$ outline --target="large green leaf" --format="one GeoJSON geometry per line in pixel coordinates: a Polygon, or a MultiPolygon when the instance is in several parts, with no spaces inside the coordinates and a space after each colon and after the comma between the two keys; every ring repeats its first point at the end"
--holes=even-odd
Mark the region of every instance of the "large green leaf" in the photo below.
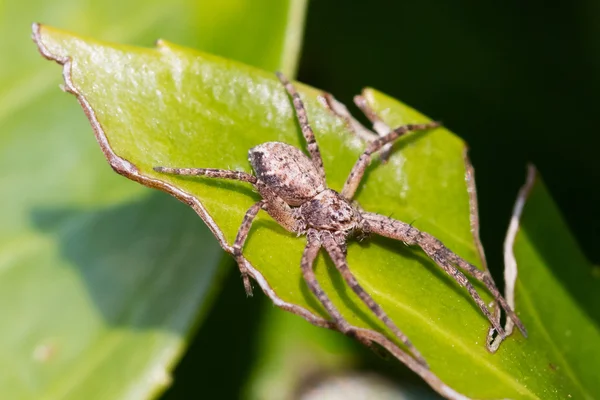
{"type": "MultiPolygon", "coordinates": [[[[229,249],[245,211],[259,197],[244,183],[167,176],[152,171],[153,166],[229,168],[250,171],[246,158],[249,147],[272,139],[300,146],[304,145],[287,95],[272,73],[163,42],[154,50],[102,43],[50,28],[42,28],[37,39],[43,54],[64,64],[68,87],[78,95],[115,170],[145,184],[164,190],[191,204],[212,228],[224,247],[229,249]]],[[[600,392],[590,378],[579,384],[578,375],[591,372],[573,365],[574,360],[585,367],[587,355],[575,350],[571,357],[556,360],[552,352],[554,331],[542,335],[544,323],[525,305],[520,312],[532,335],[527,340],[515,333],[492,355],[484,348],[488,323],[467,294],[420,252],[393,241],[374,238],[361,244],[352,242],[348,250],[349,263],[357,278],[415,343],[430,363],[432,371],[449,386],[468,396],[480,398],[556,398],[592,396],[600,392]]],[[[405,220],[443,240],[454,251],[473,263],[480,264],[469,221],[469,199],[465,180],[464,143],[444,128],[401,139],[387,166],[373,164],[357,197],[363,208],[405,220]]],[[[261,212],[244,251],[264,289],[280,306],[295,304],[316,317],[327,318],[300,278],[299,261],[305,240],[288,233],[261,212]]],[[[318,99],[320,92],[305,86],[299,86],[324,156],[329,186],[339,190],[365,144],[350,132],[345,121],[332,114],[318,99]]],[[[321,283],[348,320],[358,326],[384,331],[378,323],[345,285],[325,257],[320,257],[316,269],[321,283]]],[[[421,114],[374,90],[365,91],[364,97],[390,126],[427,120],[421,114]]],[[[597,328],[591,320],[580,320],[589,351],[598,351],[597,328]]],[[[569,321],[578,311],[575,303],[566,301],[553,310],[569,321]]],[[[551,292],[531,300],[542,308],[551,292]]],[[[522,270],[527,270],[530,260],[518,257],[522,270]]]]}
{"type": "Polygon", "coordinates": [[[293,74],[303,23],[304,1],[210,1],[180,0],[120,1],[29,0],[2,2],[0,9],[0,53],[0,158],[3,205],[0,218],[0,314],[4,317],[0,334],[0,399],[86,399],[147,398],[169,385],[171,370],[186,347],[192,328],[197,325],[220,285],[219,266],[223,253],[208,229],[197,222],[193,211],[161,194],[128,182],[111,171],[97,147],[88,122],[73,98],[57,90],[60,78],[39,56],[29,39],[31,22],[39,19],[118,41],[152,44],[159,34],[265,68],[283,68],[293,74]],[[240,38],[213,33],[233,30],[244,39],[244,47],[239,47],[240,38]]]}

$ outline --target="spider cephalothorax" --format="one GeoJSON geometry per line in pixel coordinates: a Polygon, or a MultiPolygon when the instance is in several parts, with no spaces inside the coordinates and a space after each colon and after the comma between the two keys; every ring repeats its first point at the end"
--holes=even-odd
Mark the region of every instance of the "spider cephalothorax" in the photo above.
{"type": "Polygon", "coordinates": [[[233,246],[233,253],[239,263],[247,292],[251,294],[251,286],[243,265],[242,249],[255,216],[262,208],[287,231],[307,235],[307,243],[301,261],[302,272],[308,287],[323,305],[340,331],[352,336],[353,328],[343,317],[317,282],[313,269],[314,262],[320,249],[324,248],[348,285],[373,312],[411,352],[418,361],[426,365],[422,356],[384,311],[361,286],[347,266],[345,251],[346,239],[354,233],[363,234],[372,233],[401,241],[408,245],[417,245],[438,265],[467,290],[499,335],[504,339],[505,333],[498,319],[494,317],[473,286],[460,269],[482,282],[525,336],[526,331],[522,323],[500,293],[489,273],[478,269],[454,253],[436,238],[401,221],[362,210],[351,201],[371,160],[371,155],[407,132],[434,128],[439,126],[438,122],[404,125],[369,143],[367,148],[354,165],[340,194],[327,187],[321,155],[302,102],[293,85],[282,75],[277,74],[291,97],[302,132],[306,140],[309,157],[293,146],[278,142],[266,142],[249,150],[249,159],[256,176],[244,172],[202,168],[181,168],[155,167],[159,172],[183,175],[199,175],[213,178],[230,179],[252,183],[262,198],[247,211],[239,230],[233,246]]]}
{"type": "Polygon", "coordinates": [[[362,225],[363,221],[361,216],[359,210],[337,192],[331,189],[325,189],[312,199],[300,206],[300,215],[302,219],[306,224],[307,228],[337,232],[341,231],[350,233],[362,225]]]}

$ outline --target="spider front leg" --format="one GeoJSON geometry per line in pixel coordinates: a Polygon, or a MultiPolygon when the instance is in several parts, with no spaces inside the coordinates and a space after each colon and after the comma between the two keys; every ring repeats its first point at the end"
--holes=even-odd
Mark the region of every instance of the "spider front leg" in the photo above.
{"type": "Polygon", "coordinates": [[[359,158],[353,167],[345,183],[341,193],[343,197],[349,200],[353,197],[361,181],[366,169],[371,161],[371,155],[379,150],[385,145],[392,142],[407,132],[423,130],[439,127],[442,124],[438,122],[431,122],[429,123],[404,125],[393,130],[384,136],[372,141],[367,147],[367,148],[359,158]]]}
{"type": "Polygon", "coordinates": [[[338,270],[347,284],[354,292],[373,313],[380,320],[390,329],[393,333],[408,349],[411,354],[423,365],[427,365],[425,359],[407,337],[394,323],[387,315],[381,307],[364,289],[358,282],[350,270],[344,252],[331,233],[327,232],[322,232],[322,240],[324,246],[338,270]]]}
{"type": "MultiPolygon", "coordinates": [[[[153,168],[157,172],[174,175],[195,176],[204,176],[210,178],[226,179],[247,182],[256,185],[258,181],[255,176],[241,171],[237,171],[207,168],[178,168],[157,166],[153,168]]],[[[239,266],[242,277],[245,290],[248,296],[252,296],[252,288],[242,255],[242,249],[249,232],[251,225],[259,210],[265,206],[265,201],[261,200],[253,205],[246,213],[237,234],[233,247],[233,254],[239,266]]]]}
{"type": "MultiPolygon", "coordinates": [[[[298,232],[299,228],[298,223],[290,206],[263,183],[257,179],[254,175],[239,171],[205,168],[181,168],[163,167],[160,166],[152,168],[156,171],[167,174],[191,176],[203,176],[211,178],[226,179],[247,182],[253,184],[266,202],[261,206],[281,225],[287,230],[291,232],[298,232]]],[[[241,264],[239,268],[243,268],[241,264]]]]}
{"type": "Polygon", "coordinates": [[[457,264],[476,279],[482,281],[507,314],[519,328],[525,338],[527,336],[527,332],[523,324],[499,292],[491,277],[465,261],[446,247],[436,238],[415,228],[408,224],[378,214],[363,212],[362,216],[367,221],[370,232],[383,236],[402,241],[408,245],[417,245],[434,261],[462,286],[466,288],[473,299],[501,337],[505,337],[505,333],[498,320],[492,314],[473,286],[467,279],[453,264],[457,264]]]}
{"type": "MultiPolygon", "coordinates": [[[[319,99],[330,111],[338,117],[346,121],[348,126],[356,136],[366,142],[370,142],[382,135],[372,131],[364,126],[357,120],[352,115],[345,105],[337,100],[334,96],[329,93],[323,93],[319,99]]],[[[389,133],[389,128],[388,130],[385,134],[389,133]]]]}
{"type": "MultiPolygon", "coordinates": [[[[388,134],[391,130],[391,129],[368,104],[367,100],[362,96],[358,95],[354,97],[354,102],[355,104],[371,122],[373,128],[377,134],[382,137],[388,134]]],[[[384,145],[380,153],[380,160],[385,163],[389,158],[390,154],[392,150],[392,143],[387,143],[389,144],[384,145]]]]}
{"type": "Polygon", "coordinates": [[[314,133],[309,123],[305,107],[293,84],[280,72],[276,72],[277,77],[283,85],[292,100],[296,115],[304,137],[307,143],[307,147],[311,158],[321,177],[325,182],[325,171],[323,162],[318,145],[316,141],[314,133]]]}
{"type": "Polygon", "coordinates": [[[153,168],[154,171],[166,174],[190,176],[205,176],[209,178],[213,178],[234,180],[246,182],[256,185],[257,179],[254,175],[239,171],[226,170],[209,168],[178,168],[157,166],[153,168]]]}

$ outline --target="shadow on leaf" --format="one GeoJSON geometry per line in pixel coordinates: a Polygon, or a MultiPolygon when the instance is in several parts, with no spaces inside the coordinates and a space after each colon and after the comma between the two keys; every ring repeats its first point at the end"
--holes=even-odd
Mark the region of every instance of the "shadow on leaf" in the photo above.
{"type": "Polygon", "coordinates": [[[61,254],[80,274],[88,290],[89,295],[105,320],[112,325],[124,325],[137,328],[160,327],[183,334],[187,329],[188,316],[197,313],[199,304],[210,292],[222,252],[210,231],[191,209],[162,193],[154,192],[142,200],[97,211],[62,208],[37,209],[32,212],[31,219],[35,227],[56,238],[61,254]]]}

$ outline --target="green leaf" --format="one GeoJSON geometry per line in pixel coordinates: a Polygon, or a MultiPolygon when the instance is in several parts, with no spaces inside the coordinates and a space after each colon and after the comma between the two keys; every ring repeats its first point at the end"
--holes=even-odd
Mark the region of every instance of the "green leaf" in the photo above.
{"type": "Polygon", "coordinates": [[[0,229],[0,313],[4,318],[0,335],[0,399],[142,399],[154,396],[170,383],[171,371],[188,344],[189,337],[220,287],[220,263],[224,254],[208,229],[198,222],[192,210],[162,194],[133,184],[111,172],[98,148],[88,122],[73,98],[59,91],[60,76],[37,53],[30,40],[30,23],[37,18],[117,41],[151,44],[160,33],[187,44],[204,48],[266,68],[283,68],[293,74],[303,23],[304,2],[260,0],[251,6],[239,1],[101,1],[93,2],[29,0],[25,2],[5,2],[0,31],[7,40],[0,41],[0,165],[3,171],[0,181],[4,190],[0,229]],[[213,37],[208,33],[233,29],[244,38],[243,52],[236,45],[240,40],[231,36],[213,37]],[[256,11],[269,8],[268,14],[256,11]]]}
{"type": "MultiPolygon", "coordinates": [[[[165,190],[190,203],[212,228],[225,248],[230,247],[245,212],[259,197],[244,183],[169,176],[153,172],[153,166],[228,168],[248,171],[247,150],[258,143],[277,140],[303,147],[303,141],[287,95],[272,73],[161,41],[157,49],[145,49],[102,43],[46,27],[41,30],[38,41],[46,55],[64,63],[70,89],[78,93],[101,140],[106,136],[110,147],[103,146],[114,168],[121,173],[144,184],[165,190]]],[[[543,322],[533,317],[527,305],[516,305],[532,336],[526,340],[516,332],[492,355],[484,348],[488,323],[469,296],[419,251],[394,241],[373,238],[362,243],[349,244],[348,261],[357,278],[422,352],[436,375],[454,389],[470,397],[519,399],[583,397],[600,393],[593,382],[578,383],[579,367],[576,374],[564,374],[570,361],[551,358],[554,331],[542,335],[543,322]],[[555,371],[548,365],[561,366],[555,371]]],[[[363,208],[412,223],[418,228],[436,236],[465,259],[480,265],[469,221],[469,199],[465,177],[465,144],[445,128],[411,135],[399,141],[388,165],[373,163],[357,196],[363,208]]],[[[243,252],[264,279],[263,288],[277,302],[297,305],[322,319],[327,317],[302,280],[299,263],[305,240],[287,232],[261,212],[243,252]]],[[[317,90],[298,85],[323,154],[329,185],[338,191],[365,144],[351,133],[345,122],[323,106],[317,90]]],[[[354,325],[384,331],[381,325],[343,283],[331,264],[321,255],[316,268],[318,279],[346,318],[354,325]]],[[[364,97],[390,126],[427,120],[423,115],[376,91],[366,90],[364,97]]],[[[597,351],[597,325],[584,320],[588,349],[597,351]]],[[[552,314],[563,313],[566,317],[577,312],[576,304],[564,301],[552,314]]],[[[521,271],[528,270],[530,259],[519,257],[521,271]]],[[[553,294],[547,293],[534,300],[539,307],[553,294]]],[[[577,354],[577,362],[585,366],[585,355],[577,354]]]]}
{"type": "Polygon", "coordinates": [[[520,266],[516,289],[516,301],[520,308],[524,323],[530,327],[530,341],[544,343],[544,347],[530,348],[531,364],[537,364],[532,376],[547,385],[546,399],[552,393],[550,388],[556,389],[556,398],[577,398],[594,399],[600,397],[600,381],[597,376],[600,363],[600,278],[599,268],[593,266],[586,260],[542,182],[538,178],[525,207],[520,230],[516,238],[514,252],[520,266]]]}

